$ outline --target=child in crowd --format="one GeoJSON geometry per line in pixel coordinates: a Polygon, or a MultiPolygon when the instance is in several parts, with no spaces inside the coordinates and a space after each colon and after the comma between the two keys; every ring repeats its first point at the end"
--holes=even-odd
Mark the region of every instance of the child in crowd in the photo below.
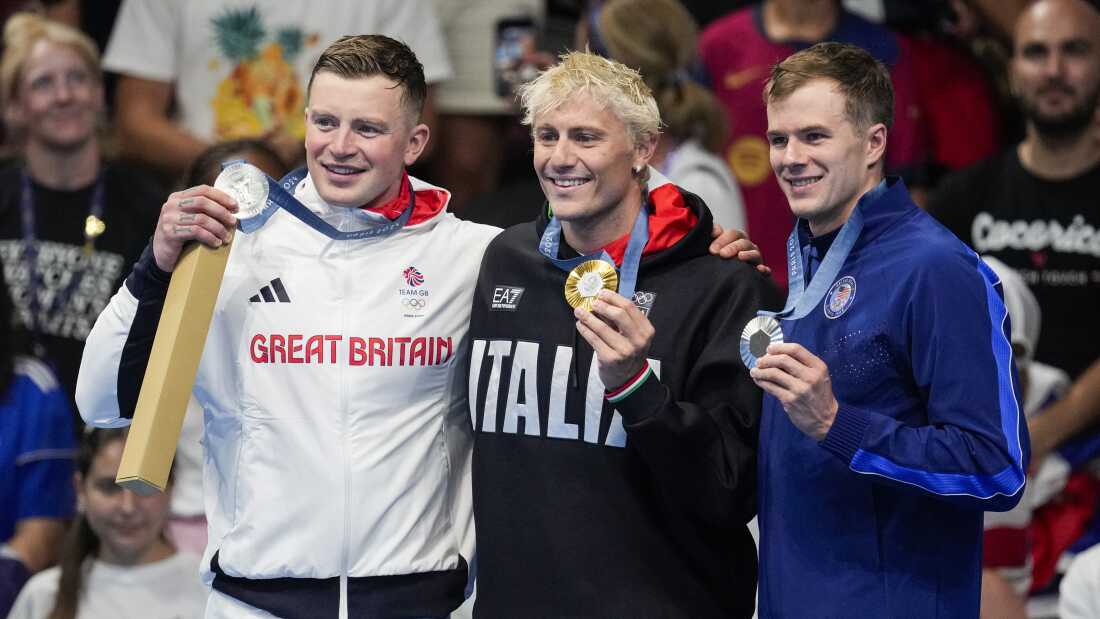
{"type": "Polygon", "coordinates": [[[166,492],[141,497],[117,485],[115,479],[123,449],[127,429],[95,429],[84,434],[74,479],[78,502],[78,516],[68,531],[59,566],[43,571],[28,581],[13,606],[9,619],[145,619],[202,617],[207,593],[198,578],[198,557],[180,553],[166,540],[165,527],[169,512],[170,494],[166,492]]]}

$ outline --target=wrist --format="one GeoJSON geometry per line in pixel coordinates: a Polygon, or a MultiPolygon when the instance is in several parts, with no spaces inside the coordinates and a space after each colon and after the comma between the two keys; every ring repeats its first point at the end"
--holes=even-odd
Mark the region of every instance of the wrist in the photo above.
{"type": "Polygon", "coordinates": [[[163,273],[170,273],[174,270],[175,262],[169,260],[165,254],[166,250],[158,248],[155,242],[153,248],[153,264],[157,269],[163,273]]]}
{"type": "Polygon", "coordinates": [[[847,405],[838,411],[828,431],[818,443],[822,447],[838,456],[846,462],[851,462],[857,452],[863,447],[864,437],[873,420],[873,415],[866,411],[847,405]]]}
{"type": "Polygon", "coordinates": [[[158,266],[154,244],[150,243],[144,250],[125,281],[126,288],[139,300],[153,298],[164,298],[171,280],[171,272],[165,271],[158,266]]]}
{"type": "Polygon", "coordinates": [[[824,440],[835,421],[839,408],[839,404],[834,398],[824,417],[818,424],[818,430],[815,434],[814,439],[819,442],[824,440]]]}
{"type": "Polygon", "coordinates": [[[652,372],[648,361],[645,361],[638,371],[629,376],[625,381],[613,388],[605,388],[605,399],[612,402],[616,402],[621,400],[637,389],[637,387],[644,383],[652,372]]]}

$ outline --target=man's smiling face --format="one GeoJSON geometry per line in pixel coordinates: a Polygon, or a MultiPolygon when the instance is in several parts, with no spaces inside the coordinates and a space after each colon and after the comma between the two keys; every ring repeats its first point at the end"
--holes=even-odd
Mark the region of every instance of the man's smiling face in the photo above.
{"type": "Polygon", "coordinates": [[[333,205],[348,207],[370,207],[384,204],[397,196],[405,167],[415,162],[429,139],[427,126],[417,123],[413,113],[401,99],[405,88],[382,74],[348,79],[323,70],[314,77],[306,115],[306,149],[308,170],[321,198],[333,205]]]}
{"type": "Polygon", "coordinates": [[[782,99],[772,101],[767,107],[771,166],[795,216],[808,220],[815,235],[840,227],[875,173],[872,165],[877,159],[872,141],[875,126],[861,132],[846,114],[846,98],[833,80],[819,77],[804,84],[782,99]]]}
{"type": "Polygon", "coordinates": [[[621,206],[629,191],[637,189],[638,183],[631,168],[643,166],[647,159],[632,142],[626,125],[609,109],[596,103],[589,95],[580,93],[553,109],[534,118],[534,146],[533,165],[547,199],[555,215],[563,221],[583,221],[597,219],[621,206]]]}

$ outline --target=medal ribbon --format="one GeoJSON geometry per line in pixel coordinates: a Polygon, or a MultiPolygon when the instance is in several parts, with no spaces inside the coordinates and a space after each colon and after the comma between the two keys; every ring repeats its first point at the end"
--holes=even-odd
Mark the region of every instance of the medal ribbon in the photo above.
{"type": "MultiPolygon", "coordinates": [[[[355,231],[340,231],[305,206],[293,196],[294,189],[308,173],[304,166],[291,172],[277,182],[265,174],[269,188],[267,204],[259,215],[238,221],[241,230],[248,233],[258,230],[276,210],[283,209],[317,231],[334,240],[355,240],[387,237],[402,229],[408,222],[414,209],[415,193],[410,184],[408,203],[397,219],[355,231]]],[[[224,167],[236,162],[227,162],[224,167]]]]}
{"type": "MultiPolygon", "coordinates": [[[[840,230],[817,270],[812,276],[809,286],[806,286],[803,275],[803,258],[799,241],[799,229],[797,220],[787,242],[788,296],[784,307],[780,312],[758,311],[756,316],[773,318],[778,321],[801,319],[820,303],[842,268],[864,227],[862,208],[882,195],[887,190],[887,183],[883,181],[860,198],[848,219],[840,230]]],[[[752,332],[755,319],[749,322],[741,336],[740,349],[742,360],[750,370],[756,366],[757,357],[751,349],[752,338],[761,333],[766,334],[772,342],[782,341],[783,333],[778,324],[765,328],[757,324],[758,331],[752,332]]]]}
{"type": "Polygon", "coordinates": [[[543,234],[539,244],[539,251],[551,264],[568,273],[581,263],[591,260],[601,260],[608,263],[619,272],[619,294],[628,299],[633,299],[641,257],[645,246],[648,241],[648,216],[647,201],[644,200],[633,225],[626,250],[624,254],[621,268],[616,267],[614,261],[605,250],[591,254],[568,259],[558,258],[562,226],[556,216],[551,218],[543,234]]]}
{"type": "Polygon", "coordinates": [[[842,228],[808,286],[804,283],[802,258],[798,236],[798,226],[797,221],[787,241],[788,295],[784,308],[780,312],[758,311],[757,316],[770,316],[780,320],[788,319],[795,320],[805,317],[822,299],[839,273],[863,228],[864,222],[863,216],[858,205],[842,228]]]}
{"type": "Polygon", "coordinates": [[[886,180],[882,180],[873,188],[862,195],[812,278],[809,287],[805,286],[803,274],[803,261],[798,235],[798,224],[797,220],[787,242],[788,296],[784,307],[780,312],[758,311],[757,316],[770,316],[780,320],[796,320],[805,317],[823,298],[840,272],[864,226],[864,219],[862,209],[885,193],[890,188],[886,180]]]}
{"type": "MultiPolygon", "coordinates": [[[[22,256],[28,271],[29,322],[26,326],[34,342],[36,353],[43,353],[44,349],[37,339],[39,334],[37,329],[39,309],[38,291],[39,283],[37,268],[36,218],[32,182],[25,170],[21,175],[21,198],[20,202],[23,239],[23,247],[22,256]]],[[[89,251],[94,248],[96,235],[89,235],[86,220],[85,223],[85,258],[79,269],[72,274],[68,283],[61,293],[54,297],[48,307],[44,308],[44,315],[51,315],[60,307],[65,305],[82,280],[91,261],[89,251]]],[[[102,220],[104,208],[104,174],[100,171],[93,190],[88,217],[102,220]]]]}

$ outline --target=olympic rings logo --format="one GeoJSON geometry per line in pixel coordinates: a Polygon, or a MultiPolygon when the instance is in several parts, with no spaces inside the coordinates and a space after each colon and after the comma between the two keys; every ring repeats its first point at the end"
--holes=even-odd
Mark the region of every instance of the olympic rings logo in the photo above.
{"type": "Polygon", "coordinates": [[[403,298],[402,301],[402,306],[409,309],[422,309],[426,307],[426,300],[418,298],[403,298]]]}
{"type": "Polygon", "coordinates": [[[654,302],[656,293],[640,291],[635,291],[633,298],[634,304],[642,306],[650,306],[654,302]]]}

